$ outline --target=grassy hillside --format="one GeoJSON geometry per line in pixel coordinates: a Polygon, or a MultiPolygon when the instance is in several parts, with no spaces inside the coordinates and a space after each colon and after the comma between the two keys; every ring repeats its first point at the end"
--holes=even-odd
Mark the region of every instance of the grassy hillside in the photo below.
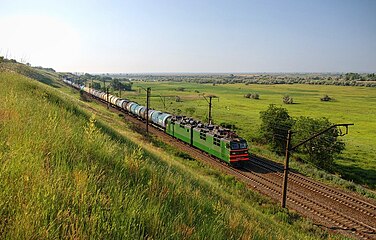
{"type": "MultiPolygon", "coordinates": [[[[213,100],[213,118],[216,123],[226,122],[234,124],[239,128],[238,132],[241,136],[251,139],[257,137],[259,125],[260,125],[259,112],[266,110],[269,104],[281,105],[283,95],[288,94],[293,97],[296,104],[284,105],[292,116],[328,117],[332,122],[341,123],[355,123],[350,129],[349,134],[341,138],[347,143],[347,147],[342,157],[336,160],[338,168],[336,173],[345,178],[367,186],[376,189],[376,147],[374,139],[376,138],[376,121],[372,121],[376,116],[376,88],[305,85],[296,84],[292,85],[256,85],[234,84],[221,85],[167,82],[138,82],[133,85],[152,88],[153,97],[151,101],[151,107],[194,117],[203,120],[207,117],[208,105],[200,94],[214,94],[220,98],[213,100]],[[260,100],[247,99],[243,97],[246,93],[256,92],[260,94],[260,100]],[[332,102],[321,102],[320,98],[326,94],[336,100],[332,102]],[[165,106],[158,96],[172,96],[166,99],[165,106]],[[175,96],[180,96],[181,102],[175,102],[175,96]]],[[[145,93],[134,92],[123,92],[123,95],[145,104],[145,93]]],[[[251,145],[252,152],[260,152],[264,154],[268,154],[264,146],[251,145]]]]}
{"type": "Polygon", "coordinates": [[[4,61],[0,61],[0,72],[4,71],[9,72],[19,73],[21,75],[26,76],[33,79],[49,85],[56,88],[63,86],[63,85],[59,79],[59,74],[54,71],[53,71],[46,69],[39,68],[28,66],[27,65],[7,60],[2,60],[4,61]]]}
{"type": "Polygon", "coordinates": [[[117,239],[142,239],[146,238],[161,239],[191,238],[198,239],[286,239],[340,238],[331,236],[292,213],[281,210],[274,204],[247,189],[230,177],[224,176],[193,161],[188,161],[166,153],[147,143],[135,143],[124,137],[123,133],[134,139],[140,138],[136,133],[113,130],[100,121],[105,115],[92,116],[78,106],[78,102],[65,94],[15,73],[0,72],[0,189],[0,239],[15,239],[25,238],[42,239],[71,238],[117,239]]]}

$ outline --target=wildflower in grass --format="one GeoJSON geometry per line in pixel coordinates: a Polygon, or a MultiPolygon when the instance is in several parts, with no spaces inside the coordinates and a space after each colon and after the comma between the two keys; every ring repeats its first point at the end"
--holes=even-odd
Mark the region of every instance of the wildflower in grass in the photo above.
{"type": "Polygon", "coordinates": [[[96,123],[95,115],[92,115],[90,118],[88,123],[86,124],[88,125],[84,127],[85,134],[88,136],[89,141],[92,141],[94,138],[95,134],[99,131],[95,125],[96,123]]]}

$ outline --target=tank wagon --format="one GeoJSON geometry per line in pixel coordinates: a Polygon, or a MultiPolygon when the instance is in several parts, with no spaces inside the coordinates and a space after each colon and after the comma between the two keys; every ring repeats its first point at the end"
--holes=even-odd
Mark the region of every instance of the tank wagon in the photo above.
{"type": "Polygon", "coordinates": [[[110,103],[113,107],[117,108],[134,116],[145,120],[148,116],[148,120],[155,126],[165,131],[165,133],[209,154],[233,166],[237,166],[244,162],[249,161],[249,155],[247,142],[232,131],[218,126],[205,124],[188,117],[182,116],[175,116],[161,111],[150,109],[147,113],[146,107],[138,104],[138,103],[123,99],[110,94],[77,84],[67,79],[62,79],[65,83],[83,91],[105,102],[110,103]]]}

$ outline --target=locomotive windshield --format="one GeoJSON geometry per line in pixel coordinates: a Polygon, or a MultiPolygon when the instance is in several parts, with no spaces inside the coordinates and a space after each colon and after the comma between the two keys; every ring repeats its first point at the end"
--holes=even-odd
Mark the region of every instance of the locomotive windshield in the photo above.
{"type": "Polygon", "coordinates": [[[239,145],[239,146],[241,149],[246,148],[247,148],[247,144],[244,140],[244,142],[240,142],[239,145]]]}
{"type": "Polygon", "coordinates": [[[243,149],[247,148],[247,143],[244,141],[240,141],[242,142],[231,142],[230,146],[231,148],[231,150],[243,149]]]}
{"type": "Polygon", "coordinates": [[[239,144],[236,142],[231,142],[231,149],[234,150],[239,149],[239,144]]]}

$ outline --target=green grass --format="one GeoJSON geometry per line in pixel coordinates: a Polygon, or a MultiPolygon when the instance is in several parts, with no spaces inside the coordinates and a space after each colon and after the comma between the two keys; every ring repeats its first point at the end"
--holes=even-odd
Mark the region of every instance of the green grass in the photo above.
{"type": "MultiPolygon", "coordinates": [[[[152,93],[151,107],[174,113],[179,113],[191,116],[203,120],[207,118],[208,104],[200,94],[213,94],[219,96],[219,100],[213,100],[213,118],[216,123],[226,122],[235,124],[239,128],[238,133],[250,141],[258,137],[258,129],[260,124],[259,112],[266,110],[269,104],[282,105],[282,96],[287,94],[294,98],[295,104],[282,106],[288,109],[291,116],[308,116],[316,118],[325,117],[336,123],[354,123],[355,125],[350,127],[349,134],[342,138],[347,145],[343,155],[336,160],[337,166],[336,174],[344,178],[366,186],[372,189],[376,189],[376,146],[375,142],[376,132],[376,89],[363,87],[349,87],[293,84],[295,85],[256,85],[234,84],[221,85],[167,82],[135,82],[133,86],[151,86],[152,93]],[[253,92],[260,93],[260,100],[256,100],[244,98],[244,94],[253,92]],[[173,97],[166,98],[166,108],[162,102],[159,96],[180,96],[183,101],[177,103],[173,97]],[[326,94],[336,100],[332,102],[321,102],[319,98],[326,94]],[[176,91],[177,88],[185,88],[185,91],[176,91]],[[196,108],[193,114],[191,108],[196,108]]],[[[123,95],[135,100],[142,104],[146,101],[144,92],[124,92],[123,95]]],[[[265,147],[251,144],[251,152],[265,152],[265,147]]]]}
{"type": "Polygon", "coordinates": [[[102,106],[81,102],[69,94],[56,90],[14,73],[2,73],[0,75],[0,189],[0,239],[54,239],[58,238],[99,239],[179,239],[183,238],[204,239],[297,239],[340,238],[332,236],[293,213],[282,210],[278,206],[246,188],[232,177],[226,176],[195,161],[183,159],[170,154],[148,143],[141,135],[127,130],[128,126],[116,114],[106,111],[102,112],[102,106]],[[92,116],[84,108],[97,112],[98,116],[92,116]],[[108,126],[109,122],[114,124],[115,128],[108,126]]]}

